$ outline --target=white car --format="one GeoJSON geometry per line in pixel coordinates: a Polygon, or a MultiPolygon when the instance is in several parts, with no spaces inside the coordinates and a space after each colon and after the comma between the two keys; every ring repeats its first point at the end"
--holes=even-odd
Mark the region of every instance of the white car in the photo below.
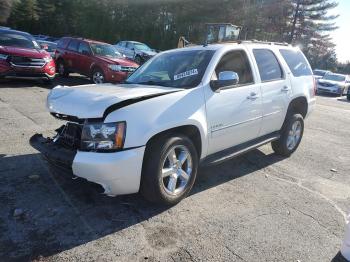
{"type": "Polygon", "coordinates": [[[208,45],[171,50],[158,54],[133,73],[124,84],[117,85],[107,84],[71,87],[57,86],[49,94],[47,100],[48,111],[55,117],[66,121],[53,138],[45,138],[39,134],[34,135],[30,141],[31,145],[40,151],[52,163],[64,167],[75,175],[101,185],[104,189],[105,194],[113,196],[141,192],[146,199],[165,204],[175,204],[188,195],[195,181],[199,164],[216,164],[270,142],[275,152],[284,156],[289,156],[296,150],[302,138],[304,129],[304,120],[313,109],[315,104],[315,83],[309,63],[298,48],[282,44],[246,42],[208,45]]]}
{"type": "Polygon", "coordinates": [[[345,93],[348,93],[348,89],[350,85],[350,79],[348,76],[340,74],[328,73],[323,78],[318,80],[317,87],[317,92],[322,93],[336,94],[340,96],[341,96],[345,93]]]}

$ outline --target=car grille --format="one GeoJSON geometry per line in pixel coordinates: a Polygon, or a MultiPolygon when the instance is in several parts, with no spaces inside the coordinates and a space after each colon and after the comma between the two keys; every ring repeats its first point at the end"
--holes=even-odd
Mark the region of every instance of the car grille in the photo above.
{"type": "Polygon", "coordinates": [[[330,87],[334,86],[334,84],[326,83],[321,83],[319,84],[325,87],[330,87]]]}
{"type": "Polygon", "coordinates": [[[134,72],[136,69],[136,67],[126,66],[122,66],[121,69],[121,71],[126,72],[134,72]]]}
{"type": "Polygon", "coordinates": [[[12,56],[8,58],[8,60],[13,66],[20,67],[33,67],[40,68],[44,66],[46,62],[45,61],[44,59],[38,58],[33,58],[17,56],[12,56]]]}

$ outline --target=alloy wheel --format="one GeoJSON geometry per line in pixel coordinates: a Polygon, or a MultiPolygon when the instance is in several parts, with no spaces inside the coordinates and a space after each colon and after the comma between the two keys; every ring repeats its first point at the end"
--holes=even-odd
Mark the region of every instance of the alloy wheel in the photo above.
{"type": "Polygon", "coordinates": [[[301,137],[302,125],[300,121],[295,121],[292,126],[291,129],[288,134],[287,143],[287,147],[289,150],[293,150],[297,145],[299,142],[301,137]]]}
{"type": "Polygon", "coordinates": [[[95,71],[93,74],[93,82],[96,84],[100,84],[104,83],[104,77],[102,73],[98,71],[95,71]]]}
{"type": "Polygon", "coordinates": [[[192,174],[192,165],[193,161],[189,150],[184,145],[178,145],[171,148],[168,151],[162,165],[161,174],[162,178],[162,185],[164,190],[169,194],[175,196],[181,194],[185,189],[189,181],[192,174]]]}

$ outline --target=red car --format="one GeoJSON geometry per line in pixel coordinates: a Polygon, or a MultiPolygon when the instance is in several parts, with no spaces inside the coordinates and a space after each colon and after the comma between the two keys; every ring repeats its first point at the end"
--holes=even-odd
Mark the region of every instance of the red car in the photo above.
{"type": "Polygon", "coordinates": [[[68,76],[69,73],[74,72],[90,77],[93,82],[97,84],[108,82],[121,82],[126,79],[129,75],[137,69],[139,65],[123,57],[112,45],[105,43],[86,39],[78,38],[64,37],[58,42],[55,54],[55,58],[59,74],[62,76],[68,76]]]}
{"type": "Polygon", "coordinates": [[[16,78],[37,79],[41,79],[49,83],[55,76],[55,63],[50,54],[45,51],[40,49],[40,47],[35,40],[30,34],[23,32],[12,30],[8,28],[0,28],[0,78],[16,78]]]}

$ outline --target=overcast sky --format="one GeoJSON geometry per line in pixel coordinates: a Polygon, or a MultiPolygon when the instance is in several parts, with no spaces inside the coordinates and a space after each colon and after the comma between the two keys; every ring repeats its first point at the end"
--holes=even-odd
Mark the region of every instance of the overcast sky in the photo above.
{"type": "Polygon", "coordinates": [[[337,56],[339,61],[343,62],[350,61],[350,0],[338,0],[339,4],[332,12],[333,14],[333,12],[340,15],[336,20],[336,24],[340,28],[330,34],[333,38],[333,41],[336,45],[337,56]]]}

